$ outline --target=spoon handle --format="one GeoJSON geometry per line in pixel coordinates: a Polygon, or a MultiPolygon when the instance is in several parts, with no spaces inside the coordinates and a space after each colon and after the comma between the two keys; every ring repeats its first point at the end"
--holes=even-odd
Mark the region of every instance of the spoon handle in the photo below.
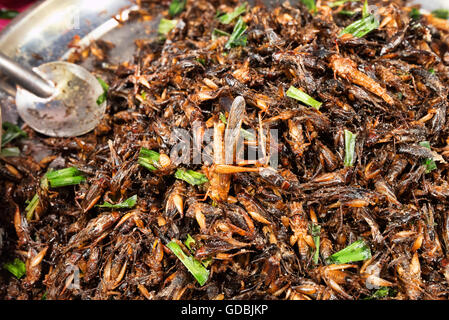
{"type": "Polygon", "coordinates": [[[47,98],[51,96],[54,92],[54,88],[44,79],[32,70],[27,69],[23,67],[0,52],[0,72],[5,75],[16,84],[28,91],[39,97],[43,98],[47,98]]]}

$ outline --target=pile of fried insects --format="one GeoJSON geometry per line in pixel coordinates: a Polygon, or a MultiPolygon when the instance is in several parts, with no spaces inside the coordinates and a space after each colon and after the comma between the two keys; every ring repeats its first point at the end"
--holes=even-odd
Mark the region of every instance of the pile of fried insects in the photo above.
{"type": "Polygon", "coordinates": [[[136,40],[133,59],[116,64],[109,62],[112,44],[100,39],[72,54],[70,61],[79,63],[88,58],[94,61],[91,71],[105,88],[97,103],[107,102],[107,113],[94,131],[76,138],[48,138],[25,126],[4,122],[0,168],[0,298],[7,299],[447,299],[449,285],[449,130],[447,119],[449,72],[449,11],[426,12],[404,1],[310,0],[257,4],[234,1],[204,0],[140,1],[130,18],[135,22],[156,20],[155,35],[136,40]],[[186,131],[190,144],[180,144],[186,131]],[[201,161],[192,161],[194,152],[201,154],[201,161]]]}

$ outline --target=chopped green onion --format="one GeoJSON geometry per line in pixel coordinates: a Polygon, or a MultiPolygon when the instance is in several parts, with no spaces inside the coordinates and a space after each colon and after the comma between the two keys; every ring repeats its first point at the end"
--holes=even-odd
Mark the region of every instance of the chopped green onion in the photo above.
{"type": "Polygon", "coordinates": [[[122,209],[125,208],[131,208],[135,206],[137,202],[137,194],[129,198],[124,201],[117,204],[112,204],[106,201],[101,205],[97,205],[97,207],[106,208],[122,209]]]}
{"type": "Polygon", "coordinates": [[[47,298],[47,291],[45,291],[41,298],[41,300],[46,300],[47,298]]]}
{"type": "Polygon", "coordinates": [[[231,36],[230,34],[226,32],[219,29],[214,28],[213,32],[212,33],[212,40],[216,40],[218,38],[222,36],[231,36]]]}
{"type": "Polygon", "coordinates": [[[25,209],[27,221],[31,221],[35,210],[37,207],[39,203],[39,197],[37,193],[36,193],[31,200],[28,205],[25,209]]]}
{"type": "Polygon", "coordinates": [[[12,19],[16,17],[19,13],[19,12],[15,10],[1,9],[0,10],[0,19],[12,19]]]}
{"type": "Polygon", "coordinates": [[[412,8],[412,9],[409,15],[410,15],[410,17],[414,20],[418,20],[421,16],[420,10],[416,8],[412,8]]]}
{"type": "Polygon", "coordinates": [[[155,171],[159,168],[159,164],[160,154],[157,152],[142,147],[139,153],[138,162],[141,165],[151,171],[155,171]]]}
{"type": "Polygon", "coordinates": [[[247,4],[246,2],[244,3],[238,7],[232,12],[224,14],[218,17],[218,20],[223,24],[229,24],[235,19],[245,12],[246,10],[247,4]]]}
{"type": "Polygon", "coordinates": [[[369,15],[357,21],[356,21],[348,26],[344,29],[343,29],[339,35],[340,36],[344,35],[345,34],[351,34],[356,37],[360,38],[379,27],[379,22],[375,16],[373,15],[369,15]]]}
{"type": "MultiPolygon", "coordinates": [[[[188,233],[187,238],[184,243],[189,250],[194,254],[194,249],[191,247],[196,243],[194,239],[188,233]]],[[[203,260],[202,259],[201,263],[203,266],[207,268],[212,261],[212,258],[208,258],[203,260]]]]}
{"type": "Polygon", "coordinates": [[[103,90],[107,92],[109,90],[109,86],[103,79],[99,78],[97,78],[98,81],[103,89],[103,90]]]}
{"type": "Polygon", "coordinates": [[[353,243],[345,248],[330,256],[328,263],[332,263],[341,264],[360,261],[366,260],[371,258],[371,252],[369,246],[362,240],[358,240],[353,243]]]}
{"type": "Polygon", "coordinates": [[[428,70],[431,74],[435,75],[436,73],[434,69],[432,68],[428,70]]]}
{"type": "Polygon", "coordinates": [[[201,286],[205,284],[208,279],[209,275],[209,271],[197,260],[190,255],[186,255],[179,245],[174,241],[172,241],[166,245],[181,261],[185,266],[192,274],[201,286]]]}
{"type": "Polygon", "coordinates": [[[221,112],[220,111],[219,118],[224,124],[227,124],[227,120],[225,115],[221,112]]]}
{"type": "Polygon", "coordinates": [[[50,179],[48,180],[52,188],[56,188],[74,185],[77,185],[86,180],[85,179],[83,176],[76,176],[74,177],[68,177],[62,178],[50,179]]]}
{"type": "Polygon", "coordinates": [[[197,58],[196,61],[200,63],[204,66],[206,65],[206,60],[203,58],[197,58]]]}
{"type": "Polygon", "coordinates": [[[309,11],[316,11],[316,7],[315,0],[301,0],[302,3],[307,7],[309,11]]]}
{"type": "Polygon", "coordinates": [[[226,49],[228,49],[239,46],[246,46],[247,38],[244,34],[247,29],[247,26],[240,16],[239,18],[228,41],[225,46],[226,49]]]}
{"type": "Polygon", "coordinates": [[[84,181],[85,177],[82,174],[78,169],[74,167],[69,167],[71,168],[67,168],[55,171],[51,171],[45,174],[45,177],[48,181],[49,185],[53,188],[63,187],[72,185],[76,185],[84,181]]]}
{"type": "Polygon", "coordinates": [[[357,134],[353,134],[352,132],[348,130],[344,130],[345,138],[345,151],[344,166],[348,167],[352,167],[354,163],[355,157],[355,146],[357,134]]]}
{"type": "Polygon", "coordinates": [[[377,299],[394,296],[396,291],[391,288],[387,287],[382,287],[377,290],[370,296],[363,299],[364,300],[368,300],[377,299]]]}
{"type": "Polygon", "coordinates": [[[50,180],[53,179],[65,178],[68,177],[72,177],[80,175],[82,173],[75,167],[71,167],[63,169],[50,171],[44,175],[50,180]]]}
{"type": "Polygon", "coordinates": [[[449,17],[449,10],[445,9],[435,9],[437,10],[433,10],[432,13],[433,16],[442,19],[448,19],[449,17]]]}
{"type": "Polygon", "coordinates": [[[205,183],[209,181],[208,180],[207,177],[203,174],[192,170],[188,170],[186,171],[183,169],[178,169],[175,173],[175,178],[186,181],[188,183],[192,185],[200,185],[205,183]]]}
{"type": "Polygon", "coordinates": [[[337,0],[339,1],[334,1],[328,4],[328,6],[332,8],[340,6],[348,2],[358,2],[361,0],[337,0]]]}
{"type": "Polygon", "coordinates": [[[368,7],[368,2],[369,1],[365,0],[362,11],[362,18],[364,18],[368,17],[370,13],[369,14],[368,7]]]}
{"type": "Polygon", "coordinates": [[[147,93],[146,92],[142,90],[141,92],[141,96],[143,100],[146,100],[147,96],[147,93]]]}
{"type": "Polygon", "coordinates": [[[102,104],[106,101],[107,97],[107,93],[109,89],[109,85],[103,80],[101,78],[97,78],[98,82],[99,82],[103,89],[103,93],[98,97],[97,102],[96,100],[97,105],[101,105],[102,104]]]}
{"type": "Polygon", "coordinates": [[[5,122],[1,125],[5,131],[3,135],[2,136],[2,142],[1,146],[3,147],[3,146],[17,138],[22,137],[27,137],[27,134],[16,125],[13,124],[9,122],[5,122]]]}
{"type": "Polygon", "coordinates": [[[178,20],[170,20],[162,18],[160,22],[158,27],[158,31],[159,35],[161,35],[165,36],[174,28],[175,28],[178,22],[178,20]]]}
{"type": "Polygon", "coordinates": [[[6,157],[16,157],[20,156],[20,152],[19,148],[15,147],[10,147],[12,148],[3,148],[1,151],[1,156],[6,157]]]}
{"type": "Polygon", "coordinates": [[[169,7],[169,15],[173,17],[177,15],[183,11],[185,7],[187,0],[172,0],[172,1],[169,7]]]}
{"type": "Polygon", "coordinates": [[[301,90],[294,87],[295,86],[290,86],[290,87],[286,93],[287,96],[294,99],[298,100],[318,110],[322,104],[322,103],[317,101],[301,90]]]}
{"type": "Polygon", "coordinates": [[[320,237],[321,227],[320,225],[316,225],[312,223],[310,227],[311,232],[313,240],[315,244],[315,251],[313,256],[313,260],[315,264],[318,264],[319,257],[320,243],[320,237]]]}
{"type": "Polygon", "coordinates": [[[193,246],[195,243],[195,241],[190,235],[189,233],[187,236],[187,238],[184,243],[189,250],[192,251],[193,251],[192,245],[193,246]]]}
{"type": "MultiPolygon", "coordinates": [[[[432,158],[428,158],[423,161],[423,165],[426,167],[426,173],[429,173],[434,170],[437,169],[437,166],[435,162],[432,158]]],[[[430,150],[431,149],[429,141],[423,141],[419,143],[419,145],[425,147],[430,150]]]]}
{"type": "Polygon", "coordinates": [[[211,263],[212,262],[212,258],[208,258],[201,261],[201,262],[203,266],[207,268],[211,263]]]}
{"type": "Polygon", "coordinates": [[[348,10],[342,10],[337,13],[339,14],[345,15],[349,16],[352,16],[356,14],[356,12],[348,10]]]}
{"type": "Polygon", "coordinates": [[[2,266],[11,273],[17,278],[19,279],[25,275],[26,273],[26,267],[24,262],[17,258],[12,262],[8,263],[6,263],[2,266]]]}

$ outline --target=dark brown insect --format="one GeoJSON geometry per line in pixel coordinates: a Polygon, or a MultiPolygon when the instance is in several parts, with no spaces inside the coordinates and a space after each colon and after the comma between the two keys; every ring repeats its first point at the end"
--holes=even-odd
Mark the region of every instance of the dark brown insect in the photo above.
{"type": "Polygon", "coordinates": [[[237,1],[211,0],[188,1],[184,10],[173,18],[168,13],[168,1],[137,1],[140,10],[132,13],[133,22],[145,29],[156,15],[179,21],[164,37],[150,36],[154,29],[143,30],[144,38],[136,40],[131,60],[116,64],[111,44],[99,40],[87,48],[80,48],[69,61],[88,62],[92,73],[108,82],[107,113],[96,130],[77,138],[47,138],[22,125],[29,137],[8,141],[3,148],[20,147],[20,156],[0,156],[0,261],[20,259],[26,272],[19,280],[5,272],[0,279],[0,298],[59,299],[352,299],[379,298],[378,288],[385,294],[380,299],[447,299],[449,275],[449,132],[446,101],[449,90],[449,22],[424,13],[419,19],[412,16],[405,0],[385,1],[369,0],[380,26],[360,38],[340,32],[362,17],[363,1],[347,1],[334,7],[331,0],[316,1],[317,9],[312,15],[301,0],[265,5],[253,0],[241,17],[247,27],[244,40],[228,43],[238,19],[224,25],[215,12],[230,13],[237,7],[237,1]],[[44,177],[47,171],[75,167],[87,178],[76,186],[52,187],[44,177]],[[210,275],[203,287],[170,248],[172,239],[210,275]],[[341,250],[357,241],[363,241],[363,256],[337,261],[341,250]],[[145,167],[139,158],[144,147],[160,154],[145,167]],[[292,86],[320,103],[291,97],[292,86]],[[195,171],[194,179],[180,179],[179,170],[195,171]],[[352,146],[348,145],[349,131],[356,137],[352,146]],[[135,195],[137,203],[122,204],[135,195]],[[26,202],[38,197],[38,203],[26,202]]]}

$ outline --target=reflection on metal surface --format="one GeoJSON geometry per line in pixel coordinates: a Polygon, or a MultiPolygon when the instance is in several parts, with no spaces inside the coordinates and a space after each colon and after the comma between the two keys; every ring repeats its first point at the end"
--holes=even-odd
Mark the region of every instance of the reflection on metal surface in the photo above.
{"type": "MultiPolygon", "coordinates": [[[[131,0],[47,0],[41,1],[19,16],[0,33],[0,51],[26,67],[36,67],[46,62],[61,60],[69,49],[68,45],[76,34],[82,39],[94,30],[103,25],[111,24],[112,17],[136,4],[131,0]]],[[[6,91],[10,95],[15,95],[15,88],[4,81],[0,81],[0,102],[4,102],[7,98],[6,91]]],[[[17,118],[17,113],[9,108],[9,104],[1,103],[4,120],[15,122],[17,118]]]]}
{"type": "MultiPolygon", "coordinates": [[[[119,26],[119,22],[116,20],[126,21],[129,17],[129,13],[134,10],[138,9],[138,6],[133,6],[125,10],[119,14],[115,16],[116,19],[112,18],[93,30],[78,42],[78,46],[85,47],[89,45],[92,41],[100,38],[112,30],[119,26]]],[[[63,60],[67,59],[76,49],[72,48],[67,51],[61,58],[63,60]]]]}
{"type": "Polygon", "coordinates": [[[81,0],[48,0],[42,2],[28,11],[21,14],[15,22],[3,30],[0,34],[0,47],[2,52],[14,59],[32,67],[38,66],[44,62],[59,60],[68,49],[68,45],[76,34],[82,39],[93,30],[103,24],[121,11],[132,6],[133,2],[130,0],[97,0],[93,1],[81,0]],[[36,59],[36,55],[40,55],[42,59],[36,59]]]}
{"type": "Polygon", "coordinates": [[[95,77],[82,67],[74,64],[60,61],[43,64],[34,71],[55,85],[55,93],[49,98],[40,98],[25,90],[19,87],[17,91],[16,102],[18,111],[22,119],[31,127],[36,131],[50,136],[63,137],[78,136],[93,130],[102,118],[106,107],[106,102],[103,101],[99,106],[97,102],[98,97],[103,93],[103,89],[95,77]]]}

